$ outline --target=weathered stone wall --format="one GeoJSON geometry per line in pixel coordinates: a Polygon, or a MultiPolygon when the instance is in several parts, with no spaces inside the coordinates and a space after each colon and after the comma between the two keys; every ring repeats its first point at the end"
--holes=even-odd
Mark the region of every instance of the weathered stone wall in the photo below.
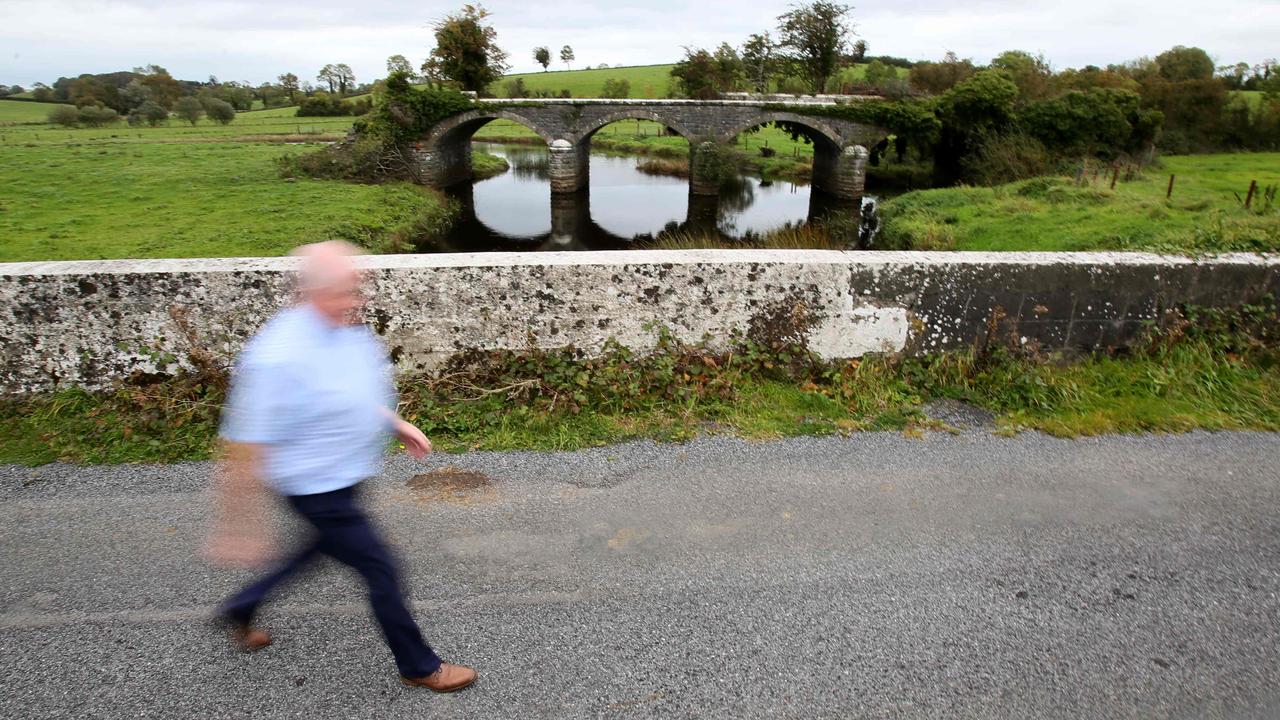
{"type": "MultiPolygon", "coordinates": [[[[1072,253],[848,253],[829,251],[620,251],[585,253],[400,255],[366,257],[372,297],[366,317],[404,371],[425,370],[463,349],[575,346],[594,351],[611,337],[639,349],[653,344],[653,325],[666,325],[681,338],[728,343],[733,333],[800,339],[827,357],[851,357],[873,352],[930,352],[966,346],[984,334],[988,318],[999,309],[1008,315],[1008,329],[1029,342],[1085,348],[1123,344],[1167,307],[1183,303],[1221,307],[1280,295],[1280,258],[1233,256],[1201,261],[1140,254],[1072,253]]],[[[0,264],[0,392],[23,392],[65,384],[99,387],[121,377],[173,368],[187,355],[191,342],[229,359],[252,332],[289,298],[290,258],[261,259],[110,261],[0,264]]]]}

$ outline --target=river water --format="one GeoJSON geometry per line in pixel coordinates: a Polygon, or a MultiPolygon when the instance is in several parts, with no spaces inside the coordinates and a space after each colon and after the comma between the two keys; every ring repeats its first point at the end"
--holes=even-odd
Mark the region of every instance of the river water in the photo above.
{"type": "Polygon", "coordinates": [[[547,148],[533,145],[504,145],[474,142],[474,150],[504,157],[511,170],[489,179],[456,185],[446,192],[462,206],[462,213],[445,237],[420,250],[455,251],[524,250],[587,250],[632,248],[665,231],[680,229],[693,233],[716,233],[725,238],[741,239],[842,210],[835,201],[803,184],[786,181],[767,181],[743,174],[722,190],[719,197],[691,196],[686,178],[651,175],[637,170],[638,157],[601,154],[590,155],[589,189],[570,195],[551,195],[547,173],[548,157],[547,148]]]}

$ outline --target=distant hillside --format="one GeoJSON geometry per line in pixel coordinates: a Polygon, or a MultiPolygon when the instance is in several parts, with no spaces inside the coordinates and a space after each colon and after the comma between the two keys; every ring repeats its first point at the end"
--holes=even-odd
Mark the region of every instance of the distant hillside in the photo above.
{"type": "Polygon", "coordinates": [[[663,97],[667,95],[672,64],[593,69],[565,70],[507,75],[490,86],[489,92],[498,97],[507,97],[506,86],[517,79],[522,79],[528,91],[546,90],[555,93],[567,88],[573,97],[598,97],[602,94],[605,81],[610,79],[625,80],[630,83],[632,97],[663,97]]]}

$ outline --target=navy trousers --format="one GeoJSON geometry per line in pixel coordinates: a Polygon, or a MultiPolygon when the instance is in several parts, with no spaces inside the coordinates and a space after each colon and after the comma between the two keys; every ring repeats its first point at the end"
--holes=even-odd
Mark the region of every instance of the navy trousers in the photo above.
{"type": "Polygon", "coordinates": [[[270,591],[299,570],[318,554],[325,554],[358,571],[366,583],[370,604],[402,676],[414,678],[427,675],[438,669],[441,661],[425,641],[405,602],[395,563],[389,551],[356,501],[357,485],[330,492],[286,497],[293,509],[306,519],[315,530],[315,537],[312,543],[268,575],[248,586],[228,600],[223,607],[224,614],[235,622],[247,624],[251,622],[255,611],[270,591]]]}

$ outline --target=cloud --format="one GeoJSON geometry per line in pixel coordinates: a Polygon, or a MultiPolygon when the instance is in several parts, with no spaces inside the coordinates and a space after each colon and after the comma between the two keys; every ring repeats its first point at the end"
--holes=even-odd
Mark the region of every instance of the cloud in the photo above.
{"type": "MultiPolygon", "coordinates": [[[[251,2],[244,0],[0,0],[0,82],[27,84],[90,72],[107,72],[156,62],[183,79],[224,78],[260,83],[288,71],[309,79],[327,62],[347,62],[362,81],[383,76],[386,56],[402,53],[418,64],[431,49],[430,23],[458,9],[462,3],[330,0],[251,2]]],[[[859,3],[854,12],[860,34],[874,52],[918,59],[939,57],[949,49],[983,63],[1003,50],[1015,48],[1044,53],[1056,67],[1109,63],[1157,53],[1176,44],[1199,45],[1221,62],[1256,61],[1276,54],[1275,38],[1280,36],[1280,5],[1271,0],[1240,0],[1228,12],[1208,12],[1202,1],[1172,0],[1155,7],[1151,3],[1114,0],[1079,0],[1071,3],[980,0],[964,4],[934,0],[906,3],[878,0],[859,3]]],[[[670,62],[681,56],[683,46],[713,47],[723,41],[739,44],[749,33],[771,28],[787,3],[655,0],[631,4],[590,0],[571,3],[539,3],[502,0],[486,3],[516,71],[535,70],[530,52],[538,45],[575,47],[575,67],[670,62]]]]}

